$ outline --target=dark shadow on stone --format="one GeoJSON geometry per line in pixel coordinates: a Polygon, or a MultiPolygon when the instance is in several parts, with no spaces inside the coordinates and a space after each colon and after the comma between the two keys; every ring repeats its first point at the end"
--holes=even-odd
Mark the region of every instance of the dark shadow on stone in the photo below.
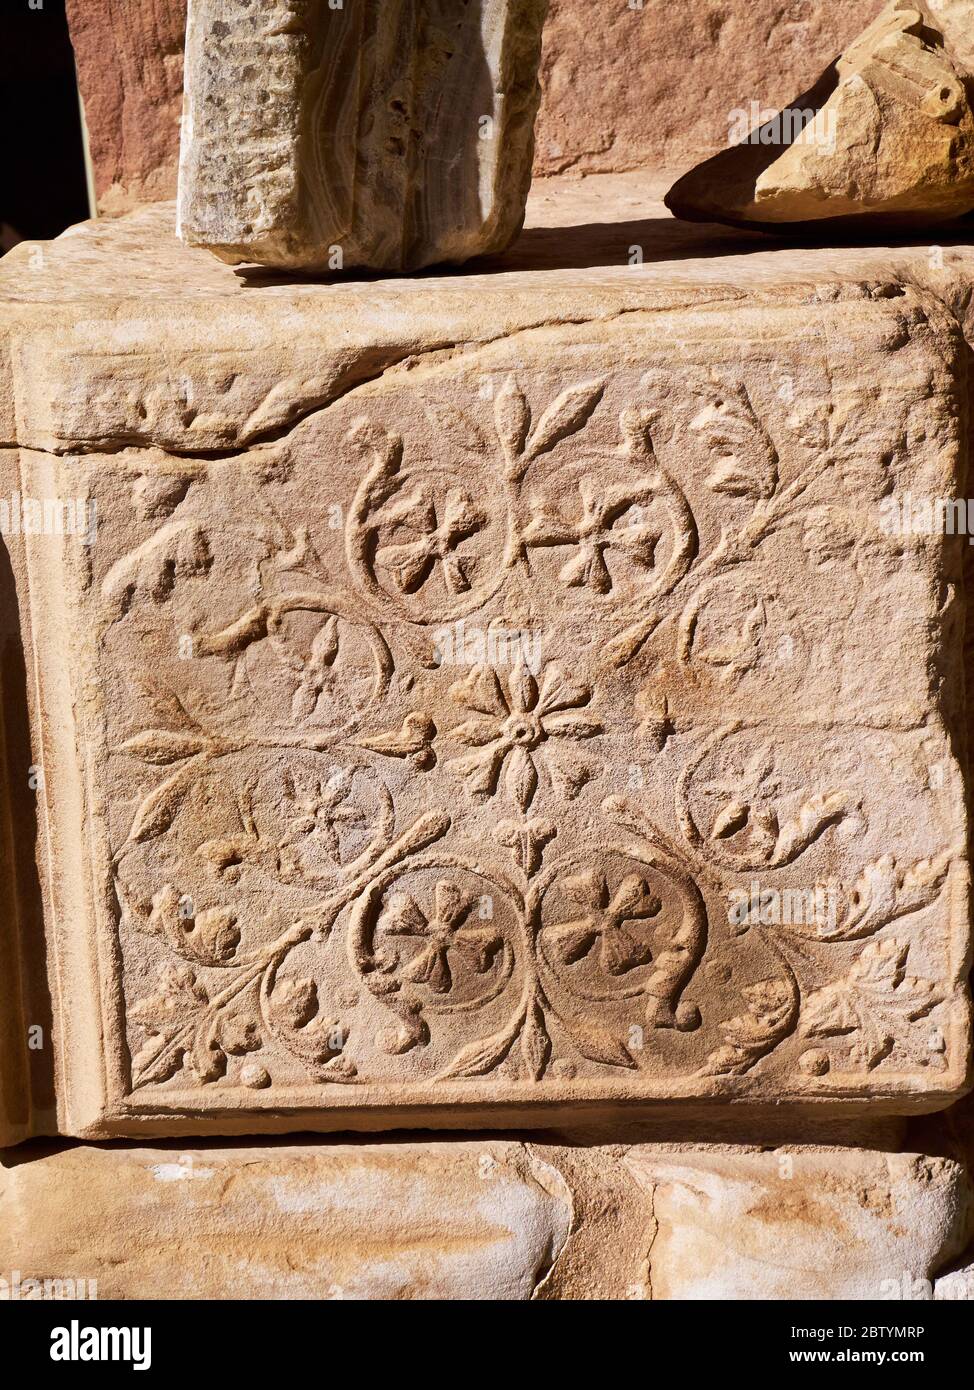
{"type": "Polygon", "coordinates": [[[0,924],[0,958],[5,964],[2,988],[4,1008],[10,1013],[8,1054],[0,1060],[0,1083],[8,1094],[8,1111],[18,1128],[48,1129],[55,1109],[55,1090],[51,1000],[48,992],[42,898],[36,859],[38,828],[37,793],[31,788],[33,761],[27,699],[28,673],[15,580],[6,545],[0,542],[0,697],[2,701],[2,750],[0,808],[0,885],[3,920],[0,924]],[[40,1028],[41,1048],[28,1047],[28,1029],[40,1028]]]}
{"type": "Polygon", "coordinates": [[[751,219],[736,219],[724,209],[752,201],[756,181],[795,141],[764,143],[762,137],[767,133],[774,133],[774,126],[785,110],[813,111],[817,115],[835,91],[840,78],[834,62],[825,71],[816,83],[749,136],[745,142],[730,146],[683,175],[666,194],[665,203],[675,216],[685,221],[698,222],[718,221],[750,229],[779,231],[781,224],[761,224],[751,219]],[[720,203],[714,200],[709,191],[716,187],[720,189],[720,203]]]}

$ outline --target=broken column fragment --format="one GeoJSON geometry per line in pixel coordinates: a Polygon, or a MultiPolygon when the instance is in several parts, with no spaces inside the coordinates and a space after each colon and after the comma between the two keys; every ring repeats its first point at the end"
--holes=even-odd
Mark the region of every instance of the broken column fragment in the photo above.
{"type": "Polygon", "coordinates": [[[257,263],[306,272],[359,267],[404,271],[503,250],[520,231],[531,176],[541,40],[548,0],[348,0],[338,9],[326,0],[191,0],[187,30],[184,119],[179,181],[179,236],[231,263],[257,263]]]}

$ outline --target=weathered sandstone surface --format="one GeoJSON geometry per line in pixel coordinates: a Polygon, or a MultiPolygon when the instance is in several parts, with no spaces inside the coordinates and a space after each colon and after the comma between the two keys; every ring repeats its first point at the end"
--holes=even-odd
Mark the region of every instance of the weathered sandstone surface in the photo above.
{"type": "Polygon", "coordinates": [[[959,1162],[922,1153],[780,1145],[768,1149],[622,1144],[577,1148],[556,1144],[475,1139],[449,1143],[293,1144],[121,1147],[72,1146],[55,1152],[11,1151],[0,1162],[0,1264],[16,1298],[76,1294],[110,1298],[628,1300],[745,1299],[969,1300],[974,1292],[967,1270],[953,1267],[971,1232],[972,1198],[969,1180],[959,1162]]]}
{"type": "Polygon", "coordinates": [[[815,87],[729,149],[682,177],[666,199],[678,217],[776,227],[815,224],[819,232],[832,228],[937,226],[965,216],[974,209],[974,114],[969,97],[974,74],[974,3],[970,0],[892,0],[880,16],[849,47],[815,87]]]}
{"type": "Polygon", "coordinates": [[[190,0],[186,42],[186,84],[179,185],[178,232],[185,243],[206,248],[229,263],[251,262],[304,271],[357,268],[407,270],[503,250],[520,231],[531,174],[542,25],[548,0],[481,0],[460,7],[452,0],[364,0],[336,8],[325,0],[279,0],[246,6],[235,0],[190,0]]]}
{"type": "Polygon", "coordinates": [[[478,1299],[530,1299],[565,1246],[572,1218],[571,1194],[558,1171],[517,1143],[485,1142],[364,1146],[265,1145],[183,1150],[177,1147],[102,1149],[80,1146],[0,1166],[0,1264],[24,1281],[49,1277],[97,1282],[98,1298],[478,1299]]]}
{"type": "Polygon", "coordinates": [[[968,1084],[966,816],[960,766],[960,543],[890,523],[889,499],[956,496],[967,464],[965,339],[970,252],[913,248],[795,256],[740,239],[701,265],[697,232],[632,217],[633,182],[606,181],[619,219],[574,251],[586,269],[562,269],[563,223],[580,204],[540,199],[536,231],[488,273],[325,287],[239,273],[175,241],[164,207],[11,254],[0,273],[13,489],[25,498],[75,498],[97,535],[30,533],[10,541],[36,684],[34,717],[60,1133],[87,1136],[576,1122],[657,1107],[688,1114],[740,1107],[891,1112],[942,1108],[968,1084]],[[641,236],[670,259],[630,265],[641,236]]]}
{"type": "MultiPolygon", "coordinates": [[[[645,1149],[634,1149],[625,1162],[654,1195],[653,1213],[656,1226],[651,1253],[653,1297],[661,1299],[746,1300],[832,1299],[869,1300],[931,1299],[935,1275],[959,1255],[971,1234],[974,1198],[966,1171],[957,1161],[906,1152],[890,1154],[853,1149],[828,1152],[800,1149],[767,1152],[703,1153],[669,1156],[645,1149]]],[[[954,1295],[970,1299],[974,1294],[957,1274],[951,1276],[954,1295]]],[[[939,1296],[951,1295],[946,1283],[939,1296]]]]}

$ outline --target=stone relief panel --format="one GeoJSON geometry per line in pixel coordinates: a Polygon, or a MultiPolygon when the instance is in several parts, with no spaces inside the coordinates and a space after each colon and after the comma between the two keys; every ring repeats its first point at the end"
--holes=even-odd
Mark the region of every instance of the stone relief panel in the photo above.
{"type": "MultiPolygon", "coordinates": [[[[965,817],[954,740],[957,573],[943,536],[891,534],[880,504],[895,493],[953,496],[962,462],[958,376],[951,339],[921,314],[876,295],[830,304],[812,296],[798,309],[755,300],[716,315],[703,308],[527,332],[473,353],[423,356],[347,393],[275,440],[235,454],[196,458],[135,448],[62,460],[60,485],[98,500],[99,539],[42,580],[73,627],[73,665],[62,718],[73,730],[78,796],[93,864],[85,911],[91,946],[89,975],[61,957],[75,988],[93,991],[110,1045],[105,1089],[76,1128],[106,1134],[191,1125],[316,1128],[545,1119],[624,1104],[799,1101],[935,1108],[962,1087],[967,1063],[965,817]]],[[[64,806],[53,755],[47,792],[55,819],[64,806]]]]}

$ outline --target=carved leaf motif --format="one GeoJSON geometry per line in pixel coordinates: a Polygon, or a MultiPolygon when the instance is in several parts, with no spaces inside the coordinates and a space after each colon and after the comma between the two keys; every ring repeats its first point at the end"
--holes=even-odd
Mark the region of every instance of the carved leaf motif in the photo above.
{"type": "Polygon", "coordinates": [[[725,493],[732,496],[747,497],[756,501],[767,495],[764,485],[744,469],[736,458],[723,458],[717,465],[707,481],[707,485],[712,491],[725,493]]]}
{"type": "Polygon", "coordinates": [[[860,1020],[851,991],[846,987],[827,986],[810,994],[803,1009],[803,1022],[807,1032],[814,1036],[840,1035],[855,1030],[859,1025],[860,1020]]]}
{"type": "Polygon", "coordinates": [[[720,1030],[726,1044],[712,1052],[698,1074],[704,1076],[742,1076],[784,1038],[794,1025],[796,1002],[793,990],[785,980],[767,979],[745,988],[742,992],[747,1011],[723,1023],[720,1030]]]}
{"type": "Polygon", "coordinates": [[[579,1052],[588,1059],[602,1064],[633,1069],[637,1066],[634,1058],[624,1044],[593,1019],[583,1016],[576,1016],[562,1020],[579,1052]]]}
{"type": "Polygon", "coordinates": [[[540,868],[545,847],[556,835],[556,828],[552,822],[542,818],[535,817],[524,821],[503,820],[495,828],[494,833],[499,843],[512,851],[516,862],[522,873],[530,877],[540,868]]]}
{"type": "MultiPolygon", "coordinates": [[[[454,683],[450,688],[449,694],[453,700],[465,708],[480,714],[506,716],[509,712],[496,671],[486,665],[476,665],[465,678],[454,683]]],[[[479,739],[475,742],[488,741],[479,739]]]]}
{"type": "Polygon", "coordinates": [[[292,1054],[314,1067],[319,1067],[340,1055],[344,1046],[345,1033],[338,1018],[320,1016],[317,986],[312,979],[280,979],[264,1002],[266,1013],[275,1035],[292,1054]]]}
{"type": "Polygon", "coordinates": [[[187,913],[185,899],[181,898],[172,885],[168,884],[154,897],[145,930],[165,942],[178,954],[206,966],[219,966],[227,964],[234,956],[240,941],[240,933],[235,912],[227,908],[213,908],[197,913],[187,913]]]}
{"type": "Polygon", "coordinates": [[[531,757],[521,748],[516,748],[511,751],[507,761],[506,788],[509,795],[522,811],[526,811],[533,799],[538,783],[537,770],[531,757]]]}
{"type": "Polygon", "coordinates": [[[778,480],[778,454],[770,436],[754,409],[745,387],[726,388],[709,384],[701,389],[707,402],[689,427],[699,433],[715,459],[714,470],[707,482],[711,490],[729,495],[748,498],[756,502],[773,496],[778,480]]]}
{"type": "Polygon", "coordinates": [[[191,784],[193,774],[196,770],[199,760],[195,758],[183,763],[177,771],[149,793],[138,807],[128,837],[130,843],[140,843],[156,837],[169,829],[191,784]]]}
{"type": "Polygon", "coordinates": [[[129,1011],[130,1020],[147,1030],[150,1035],[147,1041],[132,1059],[133,1084],[137,1086],[160,1082],[167,1079],[180,1070],[190,1042],[179,1043],[180,1035],[198,1020],[200,1008],[208,1003],[208,993],[192,968],[185,964],[165,965],[160,968],[156,993],[139,1000],[129,1011]]]}
{"type": "Polygon", "coordinates": [[[121,750],[154,765],[166,765],[186,758],[202,751],[208,745],[203,737],[167,730],[153,729],[132,737],[121,745],[121,750]]]}
{"type": "Polygon", "coordinates": [[[224,963],[231,959],[235,953],[240,939],[240,933],[235,912],[226,908],[213,908],[197,914],[190,930],[183,934],[188,950],[203,963],[211,964],[224,963]]]}
{"type": "Polygon", "coordinates": [[[220,1014],[216,1029],[215,1037],[221,1049],[226,1053],[232,1055],[243,1055],[259,1049],[263,1042],[256,1020],[246,1013],[220,1014]]]}
{"type": "Polygon", "coordinates": [[[711,830],[711,839],[721,839],[735,834],[746,826],[750,813],[750,809],[745,803],[735,800],[729,803],[718,813],[711,830]]]}
{"type": "Polygon", "coordinates": [[[523,393],[512,376],[508,376],[495,398],[494,408],[495,422],[499,439],[509,466],[513,467],[523,452],[531,418],[530,409],[523,393]]]}
{"type": "Polygon", "coordinates": [[[438,730],[434,721],[427,715],[420,713],[412,713],[405,716],[400,729],[376,734],[356,740],[356,746],[375,752],[386,757],[408,759],[414,767],[424,771],[430,770],[436,765],[437,756],[433,746],[438,730]]]}
{"type": "Polygon", "coordinates": [[[833,933],[818,933],[825,940],[847,940],[860,939],[872,934],[892,921],[928,906],[936,900],[945,885],[951,857],[946,854],[933,860],[922,860],[903,872],[892,855],[887,855],[865,868],[854,888],[847,914],[833,933]]]}
{"type": "Polygon", "coordinates": [[[168,1040],[154,1034],[132,1057],[133,1084],[137,1086],[157,1084],[169,1079],[182,1068],[185,1049],[165,1046],[168,1040]]]}
{"type": "Polygon", "coordinates": [[[904,967],[909,953],[909,943],[891,938],[869,942],[843,981],[825,986],[809,995],[802,1009],[802,1024],[808,1035],[828,1037],[857,1033],[852,1055],[870,1070],[890,1052],[892,1038],[886,1022],[890,1012],[904,1012],[911,1022],[921,1018],[943,999],[943,995],[931,981],[906,975],[904,967]]]}
{"type": "Polygon", "coordinates": [[[841,455],[855,446],[862,424],[862,401],[855,399],[837,403],[829,398],[811,402],[804,402],[791,413],[786,422],[800,443],[813,454],[841,455]]]}
{"type": "Polygon", "coordinates": [[[171,595],[178,580],[206,572],[213,562],[206,534],[202,526],[190,520],[181,521],[171,520],[134,550],[121,558],[111,567],[103,582],[102,591],[112,617],[120,617],[127,611],[136,595],[148,598],[157,603],[165,602],[171,595]]]}
{"type": "Polygon", "coordinates": [[[567,389],[560,394],[542,416],[526,447],[525,458],[531,461],[553,448],[565,438],[577,432],[585,425],[599,403],[605,390],[605,381],[595,380],[567,389]]]}
{"type": "Polygon", "coordinates": [[[216,1037],[216,1020],[212,1022],[207,1021],[195,1031],[191,1048],[187,1051],[187,1057],[198,1080],[205,1084],[219,1079],[225,1074],[227,1066],[227,1056],[216,1037]]]}
{"type": "Polygon", "coordinates": [[[462,1048],[447,1067],[439,1075],[440,1080],[484,1075],[498,1065],[508,1054],[521,1029],[524,1013],[519,1013],[504,1028],[487,1038],[478,1040],[462,1048]]]}
{"type": "Polygon", "coordinates": [[[774,863],[785,863],[796,856],[813,843],[826,827],[838,820],[852,806],[852,799],[848,793],[841,791],[811,796],[801,807],[797,818],[781,828],[773,854],[774,863]]]}
{"type": "Polygon", "coordinates": [[[610,640],[605,648],[606,655],[611,665],[618,668],[628,665],[638,654],[658,626],[661,620],[660,615],[654,613],[640,620],[628,627],[620,634],[610,640]]]}
{"type": "Polygon", "coordinates": [[[521,1053],[530,1076],[537,1081],[543,1076],[551,1051],[551,1043],[546,1027],[544,1013],[536,998],[528,1008],[520,1040],[521,1053]]]}

